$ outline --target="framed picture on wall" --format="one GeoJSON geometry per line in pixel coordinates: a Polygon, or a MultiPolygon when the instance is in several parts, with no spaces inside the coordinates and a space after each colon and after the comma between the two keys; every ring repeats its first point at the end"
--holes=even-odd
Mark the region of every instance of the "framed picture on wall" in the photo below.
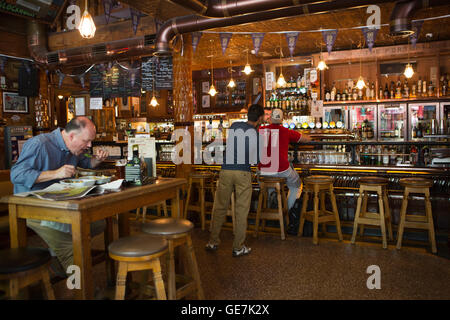
{"type": "Polygon", "coordinates": [[[16,113],[27,113],[29,112],[28,107],[28,98],[24,96],[19,96],[18,93],[12,92],[3,92],[3,112],[16,113]]]}
{"type": "Polygon", "coordinates": [[[202,108],[210,108],[210,95],[203,95],[202,98],[202,108]]]}
{"type": "Polygon", "coordinates": [[[208,93],[210,88],[210,86],[209,82],[202,82],[202,93],[208,93]]]}

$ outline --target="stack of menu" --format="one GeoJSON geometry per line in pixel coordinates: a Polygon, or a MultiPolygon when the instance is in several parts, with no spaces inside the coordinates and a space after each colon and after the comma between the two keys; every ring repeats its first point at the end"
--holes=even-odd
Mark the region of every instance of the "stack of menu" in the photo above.
{"type": "Polygon", "coordinates": [[[74,199],[78,199],[84,197],[96,187],[95,185],[91,186],[85,186],[79,187],[55,183],[44,189],[35,191],[26,192],[15,194],[15,196],[19,196],[24,197],[31,195],[41,199],[48,200],[61,201],[74,199]]]}

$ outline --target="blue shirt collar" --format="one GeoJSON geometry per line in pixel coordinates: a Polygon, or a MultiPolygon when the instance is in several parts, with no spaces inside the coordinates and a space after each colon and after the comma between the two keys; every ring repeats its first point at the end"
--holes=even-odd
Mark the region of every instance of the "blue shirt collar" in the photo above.
{"type": "Polygon", "coordinates": [[[56,128],[52,133],[55,137],[57,146],[63,151],[65,151],[69,152],[69,150],[66,145],[63,139],[61,132],[62,129],[60,128],[56,128]]]}

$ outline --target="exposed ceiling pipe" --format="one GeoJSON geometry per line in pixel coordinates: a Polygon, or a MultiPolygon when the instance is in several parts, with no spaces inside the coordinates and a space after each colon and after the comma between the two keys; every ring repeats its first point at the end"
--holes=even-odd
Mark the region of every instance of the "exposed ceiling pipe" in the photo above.
{"type": "Polygon", "coordinates": [[[409,35],[413,33],[411,25],[411,21],[414,15],[418,10],[426,8],[449,4],[448,0],[415,0],[413,1],[398,1],[395,5],[392,12],[390,19],[390,34],[396,36],[405,36],[409,35]]]}
{"type": "Polygon", "coordinates": [[[45,25],[39,23],[31,19],[28,23],[28,34],[27,32],[28,45],[32,58],[39,64],[45,65],[49,67],[55,67],[59,65],[76,66],[110,61],[115,60],[121,60],[140,56],[151,55],[154,51],[154,34],[136,38],[125,39],[103,43],[57,51],[49,52],[47,48],[45,25]]]}
{"type": "Polygon", "coordinates": [[[204,1],[196,0],[168,0],[191,10],[200,15],[208,17],[230,17],[232,16],[282,8],[306,4],[325,2],[331,2],[331,0],[314,1],[310,0],[202,0],[204,1]]]}
{"type": "Polygon", "coordinates": [[[156,43],[156,50],[154,54],[159,56],[170,55],[169,43],[175,35],[185,33],[215,28],[224,27],[248,23],[264,21],[295,16],[301,16],[313,14],[318,14],[343,9],[349,9],[356,8],[378,3],[393,2],[390,0],[336,0],[334,1],[300,5],[274,10],[265,11],[242,15],[237,15],[233,17],[219,18],[208,18],[197,15],[192,15],[173,18],[164,23],[157,34],[156,43]]]}

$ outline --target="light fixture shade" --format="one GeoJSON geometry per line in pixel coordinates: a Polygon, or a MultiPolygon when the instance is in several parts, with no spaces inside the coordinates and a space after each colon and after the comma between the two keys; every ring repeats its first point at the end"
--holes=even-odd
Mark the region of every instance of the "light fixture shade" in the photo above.
{"type": "Polygon", "coordinates": [[[96,29],[94,22],[91,16],[87,10],[85,10],[82,17],[78,28],[80,33],[83,38],[85,38],[89,39],[94,37],[96,29]]]}
{"type": "Polygon", "coordinates": [[[58,95],[58,99],[62,100],[64,97],[63,95],[58,95]]]}
{"type": "Polygon", "coordinates": [[[414,75],[414,71],[412,65],[408,63],[406,66],[405,70],[404,71],[404,76],[409,79],[410,78],[414,75]]]}
{"type": "Polygon", "coordinates": [[[278,87],[282,87],[286,85],[286,82],[284,77],[282,73],[281,73],[277,81],[277,83],[278,87]]]}
{"type": "Polygon", "coordinates": [[[360,90],[364,88],[365,86],[366,88],[366,85],[363,78],[361,77],[363,76],[360,76],[356,84],[356,87],[360,90]]]}
{"type": "Polygon", "coordinates": [[[212,96],[214,96],[218,93],[217,92],[215,88],[214,85],[211,85],[210,89],[208,93],[212,96]]]}
{"type": "Polygon", "coordinates": [[[237,85],[236,84],[235,81],[231,78],[228,84],[228,87],[233,88],[237,85]]]}
{"type": "Polygon", "coordinates": [[[326,69],[328,69],[328,67],[324,60],[320,60],[318,64],[317,69],[320,69],[318,70],[322,71],[326,69]]]}
{"type": "Polygon", "coordinates": [[[244,68],[243,72],[247,75],[248,75],[255,70],[252,70],[250,65],[247,63],[244,68]]]}
{"type": "Polygon", "coordinates": [[[160,104],[158,103],[156,98],[153,94],[153,96],[150,103],[151,106],[155,107],[160,104]]]}

